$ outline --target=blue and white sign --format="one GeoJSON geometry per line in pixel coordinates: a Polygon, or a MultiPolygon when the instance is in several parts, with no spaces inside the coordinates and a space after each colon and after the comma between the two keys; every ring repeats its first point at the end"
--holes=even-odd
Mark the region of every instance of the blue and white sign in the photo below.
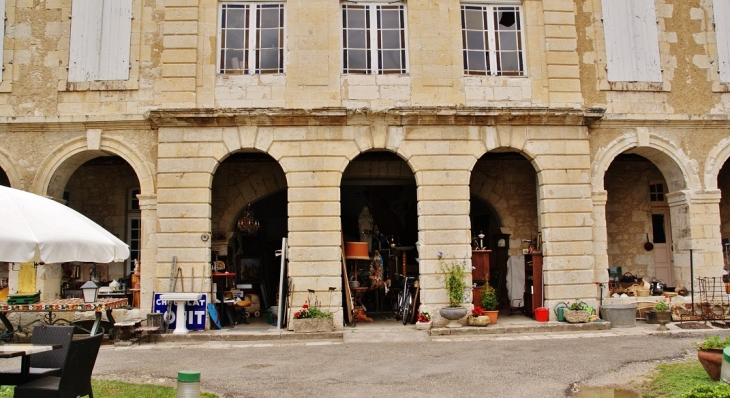
{"type": "MultiPolygon", "coordinates": [[[[185,305],[187,325],[186,324],[188,330],[204,330],[206,325],[207,294],[202,294],[201,299],[199,300],[187,301],[185,305]]],[[[171,304],[169,313],[165,314],[168,308],[168,301],[160,299],[161,293],[156,293],[154,296],[154,301],[153,312],[164,314],[163,317],[170,321],[169,329],[174,329],[176,326],[176,312],[177,306],[174,300],[171,304]]]]}

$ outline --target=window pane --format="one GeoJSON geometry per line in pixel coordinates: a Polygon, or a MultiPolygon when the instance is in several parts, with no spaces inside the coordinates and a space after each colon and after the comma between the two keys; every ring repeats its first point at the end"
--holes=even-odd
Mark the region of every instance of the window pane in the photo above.
{"type": "Polygon", "coordinates": [[[497,16],[499,23],[499,30],[517,30],[516,19],[516,13],[513,11],[498,11],[497,16]]]}
{"type": "Polygon", "coordinates": [[[467,42],[466,49],[479,50],[484,50],[485,46],[484,33],[481,31],[466,31],[466,40],[467,42]]]}
{"type": "Polygon", "coordinates": [[[503,72],[514,71],[518,71],[520,70],[518,62],[518,53],[514,52],[500,52],[500,70],[503,72]]]}
{"type": "Polygon", "coordinates": [[[381,48],[386,49],[401,49],[400,36],[400,31],[396,30],[391,30],[389,31],[382,31],[381,36],[381,48]]]}
{"type": "Polygon", "coordinates": [[[468,50],[467,55],[468,71],[486,71],[486,67],[485,52],[469,51],[468,50]]]}
{"type": "Polygon", "coordinates": [[[465,9],[463,12],[464,24],[466,29],[475,30],[485,30],[484,24],[483,15],[481,8],[476,10],[469,9],[465,9]]]}
{"type": "Polygon", "coordinates": [[[259,53],[259,69],[278,69],[279,65],[278,61],[279,49],[262,49],[259,53]]]}
{"type": "Polygon", "coordinates": [[[346,33],[346,48],[360,48],[364,49],[367,48],[367,32],[363,30],[348,30],[346,33]]]}
{"type": "Polygon", "coordinates": [[[259,27],[264,28],[276,28],[280,27],[280,8],[273,9],[269,8],[263,8],[259,10],[259,19],[258,23],[259,27]]]}
{"type": "Polygon", "coordinates": [[[390,10],[382,9],[380,12],[380,17],[381,21],[380,26],[383,29],[400,29],[400,10],[390,10]]]}
{"type": "Polygon", "coordinates": [[[223,11],[224,19],[223,17],[224,24],[223,28],[233,29],[235,28],[242,29],[246,27],[248,20],[247,13],[245,8],[233,8],[233,6],[226,6],[223,11]]]}
{"type": "Polygon", "coordinates": [[[348,50],[346,59],[347,63],[346,68],[351,69],[358,69],[363,70],[367,69],[367,62],[366,64],[367,56],[367,52],[363,50],[348,50]]]}
{"type": "Polygon", "coordinates": [[[224,69],[229,70],[240,70],[244,68],[244,50],[227,50],[225,53],[225,62],[224,69]]]}
{"type": "Polygon", "coordinates": [[[224,47],[232,49],[242,49],[245,47],[244,34],[244,30],[228,30],[225,34],[225,38],[224,47]]]}
{"type": "Polygon", "coordinates": [[[279,48],[279,29],[267,29],[260,32],[260,42],[259,44],[260,48],[279,48]]]}
{"type": "Polygon", "coordinates": [[[347,9],[346,12],[345,27],[349,29],[355,28],[364,29],[366,28],[365,17],[366,11],[363,9],[355,10],[357,9],[347,9]]]}
{"type": "Polygon", "coordinates": [[[381,52],[382,60],[382,69],[386,70],[388,69],[397,70],[401,69],[400,57],[401,53],[400,51],[394,51],[390,50],[381,52]]]}
{"type": "Polygon", "coordinates": [[[497,48],[502,51],[513,50],[511,51],[517,50],[517,42],[516,37],[514,32],[500,32],[499,35],[498,45],[497,48]]]}

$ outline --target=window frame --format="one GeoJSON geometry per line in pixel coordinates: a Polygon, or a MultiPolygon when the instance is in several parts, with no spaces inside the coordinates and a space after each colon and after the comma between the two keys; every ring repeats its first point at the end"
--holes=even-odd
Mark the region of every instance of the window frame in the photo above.
{"type": "Polygon", "coordinates": [[[342,2],[340,6],[341,20],[340,30],[342,35],[342,74],[349,75],[402,75],[407,74],[409,69],[408,38],[408,17],[406,4],[402,2],[364,1],[353,2],[342,2]],[[347,8],[360,8],[366,10],[367,15],[366,22],[366,57],[365,68],[351,68],[348,64],[348,51],[358,47],[349,47],[347,41],[349,37],[347,33],[347,28],[347,8]],[[378,12],[382,10],[381,6],[389,9],[398,8],[400,24],[399,29],[401,43],[397,50],[400,56],[400,68],[386,69],[382,68],[383,60],[380,54],[384,51],[396,51],[392,49],[385,49],[381,46],[379,38],[382,36],[382,32],[390,29],[379,27],[381,19],[378,12]]]}
{"type": "Polygon", "coordinates": [[[495,2],[483,1],[479,2],[462,0],[460,6],[460,16],[462,43],[463,72],[465,76],[491,76],[514,77],[524,77],[528,76],[526,43],[525,38],[524,9],[520,1],[509,1],[495,2]],[[511,50],[508,52],[517,52],[517,58],[519,70],[506,73],[500,68],[500,47],[497,40],[497,30],[495,26],[496,13],[502,8],[513,8],[518,15],[516,22],[518,26],[516,31],[518,47],[516,51],[511,50]],[[468,31],[481,31],[485,37],[485,49],[481,52],[486,54],[484,74],[477,70],[468,69],[468,53],[477,51],[467,48],[468,31]],[[466,9],[479,10],[486,16],[486,26],[484,30],[466,29],[465,13],[466,9]]]}
{"type": "Polygon", "coordinates": [[[218,8],[217,43],[216,54],[216,67],[218,75],[250,75],[273,74],[284,74],[286,62],[286,10],[285,1],[252,1],[220,1],[218,8]],[[244,48],[235,50],[243,50],[242,68],[238,69],[225,67],[225,55],[228,50],[223,47],[225,43],[224,31],[235,28],[229,28],[224,24],[224,10],[228,9],[240,8],[245,9],[247,13],[246,27],[236,30],[244,30],[244,48]],[[281,46],[277,48],[278,56],[278,64],[276,68],[261,68],[260,61],[260,53],[263,49],[259,46],[262,29],[269,29],[260,27],[259,22],[259,12],[265,8],[280,9],[280,27],[274,28],[280,31],[278,43],[281,46]]]}
{"type": "Polygon", "coordinates": [[[141,259],[142,230],[141,219],[141,210],[139,206],[139,200],[137,196],[141,192],[139,188],[134,188],[127,191],[127,209],[126,214],[127,218],[126,225],[126,242],[129,246],[130,250],[130,255],[125,261],[125,265],[126,269],[125,274],[126,275],[132,271],[132,265],[135,259],[141,259]],[[138,231],[137,236],[133,238],[133,231],[138,231]],[[134,223],[136,221],[137,226],[135,229],[134,223]]]}

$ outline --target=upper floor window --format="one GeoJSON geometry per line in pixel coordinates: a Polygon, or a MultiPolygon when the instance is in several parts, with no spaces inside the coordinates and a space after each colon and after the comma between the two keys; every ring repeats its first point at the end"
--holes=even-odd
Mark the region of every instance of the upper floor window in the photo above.
{"type": "Polygon", "coordinates": [[[654,0],[603,0],[602,5],[604,32],[606,47],[608,82],[662,82],[662,77],[658,39],[657,18],[654,0]]]}
{"type": "Polygon", "coordinates": [[[716,36],[717,50],[719,62],[719,67],[720,81],[723,83],[730,83],[730,3],[726,0],[715,0],[713,3],[713,8],[716,36]]]}
{"type": "Polygon", "coordinates": [[[407,72],[406,29],[405,28],[406,14],[405,6],[397,4],[346,4],[342,4],[343,28],[343,73],[375,74],[403,74],[407,72]]]}
{"type": "Polygon", "coordinates": [[[222,3],[220,9],[220,28],[219,74],[251,74],[284,73],[284,4],[248,3],[222,3]]]}
{"type": "Polygon", "coordinates": [[[132,20],[132,0],[73,0],[70,39],[68,82],[104,81],[129,79],[131,30],[132,20]]]}
{"type": "Polygon", "coordinates": [[[525,76],[524,47],[523,32],[521,18],[521,6],[515,6],[463,4],[461,10],[464,73],[470,75],[490,75],[525,76]]]}

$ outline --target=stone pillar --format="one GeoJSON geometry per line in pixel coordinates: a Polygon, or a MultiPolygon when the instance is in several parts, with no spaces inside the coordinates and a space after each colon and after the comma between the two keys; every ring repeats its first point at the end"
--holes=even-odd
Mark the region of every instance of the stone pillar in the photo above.
{"type": "Polygon", "coordinates": [[[609,268],[607,249],[608,251],[606,214],[607,193],[606,189],[601,191],[595,191],[592,193],[593,207],[593,254],[595,263],[594,266],[594,282],[604,283],[603,296],[607,298],[609,294],[608,277],[608,266],[609,268]]]}
{"type": "MultiPolygon", "coordinates": [[[[720,212],[719,205],[721,194],[720,190],[688,190],[684,191],[673,192],[666,195],[670,210],[672,229],[675,283],[677,287],[685,286],[690,288],[690,249],[693,249],[693,273],[695,280],[700,277],[721,277],[724,263],[723,259],[720,226],[720,212]]],[[[698,287],[695,282],[695,292],[698,287]]]]}
{"type": "Polygon", "coordinates": [[[575,18],[576,6],[573,0],[555,0],[539,2],[525,2],[527,26],[532,26],[531,18],[538,17],[537,23],[544,22],[545,44],[538,44],[540,47],[544,45],[547,68],[546,72],[549,91],[549,101],[552,106],[567,104],[571,105],[583,103],[581,88],[577,47],[577,34],[575,18]],[[544,11],[542,21],[539,20],[540,11],[532,12],[531,7],[541,4],[544,11]]]}
{"type": "Polygon", "coordinates": [[[145,314],[152,308],[152,304],[154,287],[154,271],[156,267],[156,262],[157,244],[156,240],[157,226],[157,195],[137,195],[141,212],[141,239],[140,243],[141,247],[141,279],[140,306],[141,314],[145,314]]]}

